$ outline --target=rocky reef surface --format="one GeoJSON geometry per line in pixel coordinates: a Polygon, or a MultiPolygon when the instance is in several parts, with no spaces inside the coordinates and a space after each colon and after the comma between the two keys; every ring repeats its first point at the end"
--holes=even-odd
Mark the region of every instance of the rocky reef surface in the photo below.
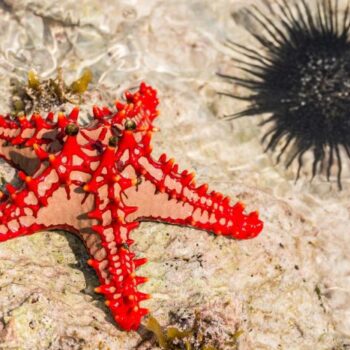
{"type": "MultiPolygon", "coordinates": [[[[224,45],[228,38],[257,45],[244,28],[251,23],[241,9],[267,1],[222,0],[138,1],[105,0],[59,1],[1,0],[0,5],[0,108],[5,112],[11,109],[11,83],[14,79],[25,82],[28,70],[35,68],[43,78],[55,75],[58,67],[62,67],[67,80],[73,81],[88,67],[94,76],[89,92],[84,93],[82,108],[86,113],[82,121],[87,120],[93,103],[111,103],[124,89],[135,87],[142,79],[159,90],[161,115],[156,124],[162,130],[154,138],[154,149],[159,155],[164,152],[174,157],[183,169],[193,168],[200,182],[206,182],[237,200],[243,200],[251,211],[258,207],[266,228],[258,238],[248,241],[234,241],[187,228],[143,222],[134,235],[136,253],[149,258],[149,263],[142,267],[142,274],[151,278],[141,289],[152,294],[153,298],[144,303],[162,326],[189,327],[199,317],[201,331],[191,336],[191,349],[204,349],[203,339],[216,350],[311,349],[350,349],[350,290],[349,213],[350,175],[345,166],[343,180],[344,191],[338,192],[335,178],[329,184],[322,175],[310,183],[310,169],[306,167],[299,182],[294,183],[295,170],[277,166],[271,154],[265,154],[259,140],[262,133],[258,124],[261,119],[224,120],[223,116],[240,110],[242,103],[217,95],[228,86],[215,75],[219,71],[232,70],[231,51],[224,45]]],[[[85,249],[77,238],[65,232],[44,232],[0,244],[0,349],[60,349],[105,350],[158,349],[155,338],[143,327],[137,332],[126,333],[117,329],[101,298],[93,290],[98,283],[95,273],[86,264],[87,256],[85,249]]],[[[1,176],[10,182],[14,175],[10,168],[1,163],[1,176]]]]}

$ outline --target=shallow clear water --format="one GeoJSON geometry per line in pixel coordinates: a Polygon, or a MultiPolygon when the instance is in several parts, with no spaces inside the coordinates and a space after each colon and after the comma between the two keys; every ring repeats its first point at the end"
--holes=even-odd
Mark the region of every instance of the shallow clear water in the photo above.
{"type": "MultiPolygon", "coordinates": [[[[144,80],[159,90],[161,115],[156,123],[161,129],[153,141],[155,155],[166,153],[175,158],[182,169],[194,169],[198,175],[198,182],[208,182],[210,186],[246,203],[249,210],[258,208],[266,224],[264,231],[256,240],[242,242],[231,241],[186,228],[147,223],[142,225],[134,235],[136,252],[150,259],[142,272],[152,279],[142,288],[154,296],[146,303],[163,325],[167,323],[168,313],[181,307],[188,310],[211,309],[214,315],[220,314],[222,332],[239,329],[243,331],[236,344],[236,349],[345,349],[350,342],[350,298],[349,207],[350,179],[345,166],[343,179],[344,191],[338,192],[335,177],[329,184],[323,175],[309,183],[310,167],[305,167],[300,180],[294,184],[295,167],[288,170],[276,165],[272,155],[264,152],[259,140],[264,131],[258,125],[263,117],[227,121],[222,116],[241,110],[245,104],[217,95],[218,91],[233,88],[217,77],[216,72],[237,72],[230,50],[224,45],[228,38],[262,49],[244,27],[252,24],[241,9],[268,1],[197,1],[114,1],[14,1],[0,1],[0,105],[4,112],[9,111],[10,79],[14,77],[25,80],[27,71],[34,67],[44,78],[54,75],[58,66],[62,66],[67,80],[73,80],[88,66],[95,76],[91,89],[85,96],[84,109],[87,113],[93,103],[111,103],[125,89],[144,80]],[[202,255],[201,265],[193,256],[202,255]]],[[[0,244],[0,349],[134,349],[141,338],[141,334],[127,334],[116,329],[102,301],[92,291],[97,281],[84,264],[86,257],[82,246],[67,234],[44,233],[0,244]]],[[[12,174],[3,167],[4,176],[10,181],[12,174]]]]}

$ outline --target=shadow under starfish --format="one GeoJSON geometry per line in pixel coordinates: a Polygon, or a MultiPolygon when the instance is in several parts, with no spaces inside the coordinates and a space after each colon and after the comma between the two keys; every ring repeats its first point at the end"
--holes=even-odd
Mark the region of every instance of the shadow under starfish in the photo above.
{"type": "Polygon", "coordinates": [[[197,187],[194,182],[194,175],[184,171],[180,173],[173,160],[163,155],[157,160],[152,159],[150,142],[154,129],[152,122],[158,116],[156,91],[142,82],[139,91],[133,93],[125,92],[126,103],[117,102],[114,113],[106,107],[93,107],[94,118],[89,125],[83,127],[78,124],[79,108],[74,108],[68,117],[60,112],[56,118],[51,112],[46,119],[35,113],[28,120],[24,115],[18,118],[0,117],[0,156],[19,170],[18,175],[23,182],[20,189],[8,184],[6,194],[1,194],[0,211],[0,241],[45,230],[61,229],[77,234],[83,241],[91,257],[88,262],[95,270],[101,284],[95,291],[103,294],[115,321],[124,330],[137,330],[142,317],[148,313],[147,309],[140,307],[140,302],[150,296],[137,290],[138,285],[147,281],[145,277],[136,276],[135,270],[147,260],[136,257],[130,248],[133,242],[129,234],[142,220],[155,221],[187,226],[238,239],[253,238],[261,232],[263,225],[256,212],[245,215],[242,203],[230,205],[230,199],[216,192],[208,193],[206,184],[197,187]]]}

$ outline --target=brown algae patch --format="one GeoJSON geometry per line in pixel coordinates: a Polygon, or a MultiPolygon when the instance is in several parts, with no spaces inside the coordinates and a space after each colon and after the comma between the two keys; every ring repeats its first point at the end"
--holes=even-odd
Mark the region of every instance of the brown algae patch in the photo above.
{"type": "Polygon", "coordinates": [[[238,338],[242,335],[243,331],[239,329],[238,325],[233,329],[228,327],[223,316],[209,309],[198,310],[190,310],[180,309],[175,312],[169,312],[169,325],[163,328],[153,316],[149,316],[145,325],[148,330],[153,333],[157,344],[161,349],[168,350],[219,350],[236,349],[238,346],[238,338]]]}
{"type": "Polygon", "coordinates": [[[12,80],[12,98],[11,102],[12,112],[14,115],[23,114],[29,114],[33,112],[42,111],[48,112],[55,106],[59,106],[67,102],[74,104],[80,104],[82,95],[87,89],[92,79],[92,72],[88,69],[84,70],[81,76],[70,84],[68,84],[64,81],[62,68],[58,68],[56,77],[52,79],[52,78],[41,80],[35,70],[30,70],[28,73],[27,82],[23,83],[18,80],[12,80]]]}

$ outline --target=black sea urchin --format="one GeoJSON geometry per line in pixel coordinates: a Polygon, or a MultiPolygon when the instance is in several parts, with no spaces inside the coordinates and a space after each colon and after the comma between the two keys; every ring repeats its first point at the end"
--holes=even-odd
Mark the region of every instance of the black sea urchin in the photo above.
{"type": "Polygon", "coordinates": [[[271,123],[271,128],[263,137],[263,142],[267,143],[266,150],[275,150],[279,144],[278,162],[286,150],[290,151],[286,161],[287,168],[297,158],[299,166],[296,177],[299,178],[300,170],[303,165],[303,156],[308,151],[313,152],[312,177],[325,169],[329,181],[333,162],[337,168],[338,185],[341,190],[342,157],[343,149],[347,157],[350,157],[350,3],[344,8],[340,9],[338,0],[322,0],[310,3],[305,0],[290,2],[290,0],[277,0],[274,13],[270,7],[269,15],[255,6],[246,12],[258,27],[248,30],[263,47],[266,52],[261,56],[254,47],[248,47],[232,42],[228,43],[236,52],[244,55],[244,60],[235,60],[248,75],[244,78],[221,74],[221,76],[234,82],[239,86],[249,89],[251,94],[245,97],[228,94],[230,96],[248,101],[250,107],[230,117],[251,116],[266,113],[271,114],[262,124],[271,123]]]}

